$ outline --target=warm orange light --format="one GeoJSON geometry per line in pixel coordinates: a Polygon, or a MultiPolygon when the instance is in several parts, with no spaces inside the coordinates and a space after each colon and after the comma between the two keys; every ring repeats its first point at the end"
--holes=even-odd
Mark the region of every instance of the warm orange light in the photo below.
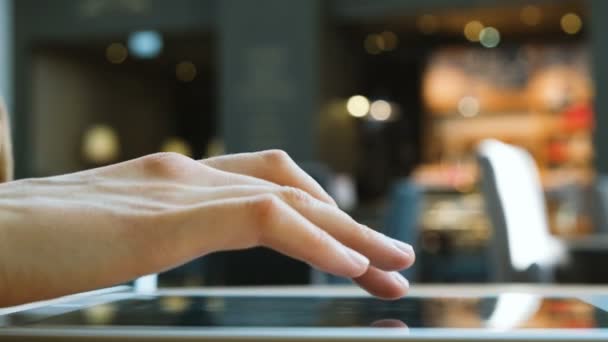
{"type": "Polygon", "coordinates": [[[568,34],[575,34],[579,32],[582,28],[582,21],[580,17],[576,14],[574,13],[568,13],[563,16],[562,17],[560,23],[563,31],[568,34]]]}
{"type": "Polygon", "coordinates": [[[476,42],[480,40],[480,34],[483,29],[484,29],[484,25],[479,21],[475,20],[467,23],[464,28],[464,34],[466,39],[472,42],[476,42]]]}

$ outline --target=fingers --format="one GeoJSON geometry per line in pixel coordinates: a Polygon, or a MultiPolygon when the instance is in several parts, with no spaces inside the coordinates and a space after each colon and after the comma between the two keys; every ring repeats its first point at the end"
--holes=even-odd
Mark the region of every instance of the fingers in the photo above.
{"type": "Polygon", "coordinates": [[[323,229],[343,244],[361,253],[370,259],[372,265],[385,270],[399,270],[409,267],[414,261],[414,253],[412,248],[408,245],[390,238],[358,223],[341,210],[313,198],[302,191],[294,188],[284,187],[279,191],[278,196],[314,224],[323,229]]]}
{"type": "Polygon", "coordinates": [[[361,276],[353,279],[357,284],[373,295],[385,299],[397,299],[406,295],[409,288],[409,283],[402,275],[397,272],[386,272],[374,267],[369,267],[367,271],[361,276]]]}
{"type": "Polygon", "coordinates": [[[233,186],[229,187],[221,187],[205,194],[205,200],[212,200],[272,194],[295,210],[314,225],[324,230],[341,243],[361,253],[370,259],[371,264],[383,270],[399,270],[409,267],[414,261],[415,257],[413,249],[407,244],[390,238],[356,222],[348,215],[337,208],[320,201],[314,198],[304,191],[290,187],[242,186],[233,186]]]}
{"type": "Polygon", "coordinates": [[[370,259],[371,264],[383,270],[401,270],[411,266],[414,261],[414,254],[413,250],[410,246],[391,239],[386,236],[358,223],[344,213],[321,204],[317,205],[308,205],[304,203],[293,203],[292,205],[305,217],[310,219],[313,223],[327,231],[331,235],[343,244],[353,249],[358,251],[370,259]]]}
{"type": "Polygon", "coordinates": [[[335,202],[312,177],[302,170],[285,152],[278,150],[270,150],[268,151],[253,153],[243,153],[223,156],[202,160],[201,163],[224,171],[246,175],[266,180],[275,184],[294,187],[301,189],[309,193],[314,197],[320,200],[335,206],[335,202]]]}
{"type": "Polygon", "coordinates": [[[374,295],[389,299],[401,297],[407,292],[408,282],[397,273],[387,272],[409,267],[414,261],[415,256],[409,245],[393,240],[358,223],[336,207],[333,201],[318,184],[281,152],[268,152],[257,154],[247,154],[209,159],[199,162],[168,154],[157,155],[141,160],[137,171],[147,175],[155,175],[161,179],[177,179],[181,183],[203,187],[193,190],[196,194],[186,206],[174,211],[167,222],[154,222],[155,227],[171,227],[169,244],[174,243],[178,247],[169,259],[179,263],[213,251],[248,248],[261,245],[303,261],[320,270],[337,275],[352,278],[360,285],[374,295]]]}
{"type": "Polygon", "coordinates": [[[190,247],[185,249],[192,255],[183,257],[188,258],[215,251],[241,249],[257,246],[266,246],[286,255],[305,262],[314,267],[333,274],[351,278],[359,276],[365,272],[369,265],[369,260],[359,253],[343,245],[325,231],[313,224],[284,202],[272,195],[262,195],[258,196],[237,198],[209,202],[182,213],[173,221],[178,223],[178,236],[182,236],[179,243],[190,247]]]}

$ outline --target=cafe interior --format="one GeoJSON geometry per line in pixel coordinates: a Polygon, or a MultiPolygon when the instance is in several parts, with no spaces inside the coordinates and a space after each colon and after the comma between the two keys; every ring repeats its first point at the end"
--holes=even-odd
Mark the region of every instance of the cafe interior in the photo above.
{"type": "MultiPolygon", "coordinates": [[[[608,97],[601,95],[608,87],[608,5],[598,0],[515,1],[435,0],[314,0],[310,1],[162,0],[5,0],[0,2],[0,89],[11,116],[16,178],[43,177],[107,165],[157,152],[176,152],[198,159],[231,153],[276,149],[284,150],[336,200],[340,208],[357,220],[389,236],[410,243],[417,253],[416,264],[403,272],[413,288],[420,285],[519,283],[602,285],[608,283],[604,261],[608,254],[608,97]]],[[[348,286],[351,281],[314,270],[308,265],[264,248],[214,253],[154,276],[152,280],[160,288],[258,286],[348,286]]],[[[466,301],[445,311],[440,300],[423,310],[436,321],[474,325],[477,320],[466,301]]],[[[592,326],[593,313],[583,306],[576,317],[561,317],[558,304],[542,308],[544,324],[567,319],[569,325],[592,326]]]]}

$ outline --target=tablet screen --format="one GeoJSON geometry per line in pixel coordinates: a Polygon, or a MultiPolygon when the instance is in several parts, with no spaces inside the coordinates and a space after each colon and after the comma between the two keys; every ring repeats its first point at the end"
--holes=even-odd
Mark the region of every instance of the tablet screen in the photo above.
{"type": "Polygon", "coordinates": [[[479,328],[502,329],[549,328],[608,328],[608,316],[606,312],[584,301],[574,298],[546,298],[528,294],[509,293],[495,297],[473,297],[456,298],[408,297],[394,301],[387,301],[366,297],[315,297],[201,296],[139,296],[94,306],[28,322],[37,326],[55,326],[59,325],[84,326],[231,327],[394,327],[425,328],[479,328]]]}

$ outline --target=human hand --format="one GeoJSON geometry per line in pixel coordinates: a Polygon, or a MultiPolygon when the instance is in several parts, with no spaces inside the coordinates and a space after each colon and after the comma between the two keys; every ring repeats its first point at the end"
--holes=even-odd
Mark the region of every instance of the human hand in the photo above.
{"type": "Polygon", "coordinates": [[[408,245],[391,239],[359,224],[339,209],[318,184],[281,151],[266,151],[219,157],[198,161],[173,153],[156,154],[109,166],[55,177],[21,180],[0,185],[0,306],[53,297],[110,285],[177,266],[197,257],[217,251],[265,246],[305,262],[325,272],[351,278],[374,295],[386,298],[402,297],[407,291],[407,281],[395,271],[408,267],[414,262],[414,253],[408,245]]]}

